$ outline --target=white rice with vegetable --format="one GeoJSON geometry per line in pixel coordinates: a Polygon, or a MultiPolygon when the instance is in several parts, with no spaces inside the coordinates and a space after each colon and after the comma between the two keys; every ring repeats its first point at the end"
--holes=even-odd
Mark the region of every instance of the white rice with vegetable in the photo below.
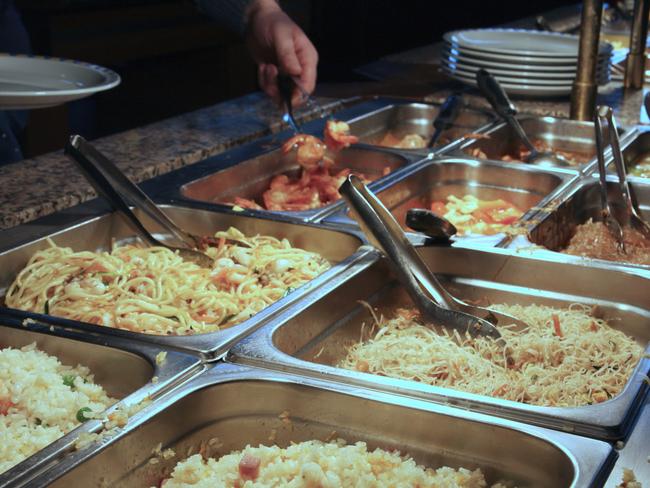
{"type": "Polygon", "coordinates": [[[80,365],[74,367],[62,365],[58,359],[37,349],[34,343],[19,349],[7,348],[0,350],[0,440],[0,472],[4,472],[73,429],[82,422],[98,415],[116,401],[108,396],[102,387],[93,383],[93,377],[88,368],[80,365]]]}
{"type": "MultiPolygon", "coordinates": [[[[348,445],[341,439],[334,442],[308,441],[290,445],[286,449],[275,446],[246,447],[243,451],[236,451],[217,459],[211,458],[206,460],[199,454],[194,455],[176,465],[171,477],[162,482],[164,488],[190,487],[197,488],[212,488],[216,487],[239,488],[303,487],[308,488],[371,487],[375,488],[394,487],[445,487],[484,488],[488,486],[480,469],[472,471],[463,468],[455,469],[448,467],[433,469],[417,465],[414,460],[397,452],[390,452],[380,449],[369,451],[365,442],[348,445]]],[[[502,488],[507,485],[495,484],[492,488],[502,488]]]]}

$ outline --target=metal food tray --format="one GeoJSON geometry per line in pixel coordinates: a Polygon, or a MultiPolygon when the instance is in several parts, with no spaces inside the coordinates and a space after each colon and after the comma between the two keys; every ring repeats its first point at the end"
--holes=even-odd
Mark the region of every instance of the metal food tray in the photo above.
{"type": "MultiPolygon", "coordinates": [[[[368,255],[365,266],[349,272],[336,284],[324,286],[305,300],[278,316],[271,322],[233,347],[227,357],[232,361],[331,379],[350,385],[361,385],[569,432],[607,439],[616,439],[624,436],[645,388],[644,375],[650,368],[650,358],[642,360],[623,391],[616,397],[604,403],[579,407],[542,407],[408,381],[341,369],[334,366],[345,354],[349,345],[359,341],[362,323],[373,323],[369,310],[358,301],[370,302],[390,317],[397,306],[413,306],[392,276],[385,260],[379,259],[373,262],[368,255]]],[[[604,318],[617,318],[611,325],[633,337],[649,352],[650,282],[647,275],[608,270],[562,262],[561,258],[535,259],[519,256],[513,251],[495,248],[488,251],[454,247],[428,247],[418,249],[428,266],[449,284],[451,290],[460,298],[490,303],[549,304],[567,304],[577,302],[598,306],[604,318]]]]}
{"type": "MultiPolygon", "coordinates": [[[[21,319],[0,314],[0,342],[3,347],[19,348],[34,343],[40,350],[57,357],[63,364],[73,366],[80,364],[89,367],[96,383],[103,386],[109,396],[118,399],[117,403],[106,410],[106,416],[118,408],[123,409],[136,406],[140,402],[154,400],[200,371],[200,360],[195,356],[168,349],[165,361],[156,361],[156,355],[162,351],[155,346],[119,338],[105,338],[59,327],[48,322],[21,319]]],[[[74,446],[79,434],[101,431],[101,420],[90,420],[0,475],[0,486],[26,482],[37,473],[53,465],[65,462],[69,458],[79,459],[92,453],[98,444],[75,450],[74,446]]],[[[100,442],[108,442],[106,438],[100,442]]]]}
{"type": "MultiPolygon", "coordinates": [[[[158,486],[178,462],[201,449],[213,457],[243,449],[246,445],[275,444],[285,446],[292,442],[340,437],[350,442],[366,441],[370,448],[398,449],[411,455],[417,463],[435,467],[442,465],[454,467],[481,468],[491,483],[503,478],[515,480],[519,486],[586,488],[601,483],[613,460],[613,450],[607,443],[467,412],[447,407],[368,390],[222,363],[182,388],[171,405],[155,409],[146,423],[52,483],[52,488],[74,486],[112,486],[129,487],[158,486]],[[152,451],[159,443],[162,449],[173,449],[176,455],[172,459],[153,458],[152,451]],[[288,417],[283,421],[281,415],[284,411],[288,417]]],[[[39,481],[43,484],[53,481],[69,469],[69,464],[55,467],[39,481]]]]}
{"type": "MultiPolygon", "coordinates": [[[[318,226],[284,221],[279,218],[271,220],[242,215],[235,212],[220,213],[189,206],[160,206],[176,223],[190,232],[200,235],[213,235],[218,230],[225,230],[232,226],[249,235],[262,234],[289,239],[294,246],[319,253],[333,264],[331,269],[297,289],[244,322],[217,332],[184,336],[167,336],[147,334],[73,321],[66,321],[67,325],[95,333],[131,339],[144,340],[163,346],[174,347],[192,350],[206,356],[216,356],[243,335],[253,330],[292,302],[301,299],[310,292],[325,283],[347,266],[353,264],[364,251],[357,251],[362,241],[350,233],[339,232],[325,226],[318,226]]],[[[0,250],[0,295],[4,295],[16,276],[36,251],[48,247],[47,239],[52,239],[58,246],[67,246],[77,250],[108,250],[114,240],[127,240],[135,235],[116,212],[91,218],[82,222],[45,235],[17,247],[0,250]]],[[[148,228],[158,228],[147,217],[140,217],[148,228]]]]}
{"type": "MultiPolygon", "coordinates": [[[[587,163],[572,166],[584,172],[589,172],[596,166],[595,133],[593,122],[587,122],[549,117],[520,116],[518,119],[526,133],[533,142],[540,139],[547,143],[555,150],[575,152],[589,159],[587,163]]],[[[501,156],[517,153],[522,144],[511,128],[504,122],[485,132],[488,138],[469,140],[460,145],[459,150],[468,155],[475,149],[479,149],[491,160],[501,160],[501,156]]],[[[635,130],[619,129],[623,142],[627,142],[627,139],[633,137],[635,130]]],[[[606,153],[611,154],[611,149],[607,146],[606,153]]]]}
{"type": "MultiPolygon", "coordinates": [[[[409,173],[396,176],[376,191],[376,195],[393,214],[400,224],[406,229],[405,220],[408,209],[415,207],[429,206],[432,201],[445,199],[450,195],[462,196],[470,194],[482,199],[494,199],[501,198],[514,204],[525,212],[518,225],[524,225],[539,208],[554,198],[572,181],[579,177],[575,171],[546,169],[533,166],[513,165],[505,163],[465,158],[449,157],[414,167],[409,173]]],[[[454,241],[472,241],[482,245],[495,245],[503,241],[505,237],[504,233],[489,235],[455,236],[454,241]]],[[[356,225],[349,215],[349,210],[346,208],[326,218],[326,222],[342,225],[356,225]]]]}
{"type": "MultiPolygon", "coordinates": [[[[535,216],[527,236],[519,236],[507,246],[535,256],[542,254],[549,254],[548,249],[555,256],[562,256],[562,260],[570,262],[583,262],[596,266],[603,266],[611,268],[632,267],[648,270],[648,266],[580,257],[561,253],[561,249],[565,247],[575,232],[576,226],[586,222],[590,219],[601,220],[600,188],[597,174],[582,180],[569,188],[562,197],[552,201],[535,216]],[[541,246],[547,249],[540,249],[532,246],[541,246]]],[[[638,203],[639,209],[646,220],[650,220],[650,184],[643,179],[636,179],[630,184],[633,196],[638,203]]],[[[608,176],[608,186],[610,202],[614,213],[623,212],[625,207],[618,190],[618,179],[613,176],[608,176]]]]}
{"type": "MultiPolygon", "coordinates": [[[[433,134],[433,122],[440,109],[440,104],[410,103],[393,103],[347,121],[350,127],[351,133],[359,137],[361,143],[377,145],[388,132],[400,138],[408,134],[416,134],[421,135],[427,143],[433,134]]],[[[442,133],[438,142],[433,149],[424,148],[418,149],[398,149],[402,151],[428,153],[433,150],[436,154],[446,153],[461,144],[465,136],[469,133],[477,133],[485,130],[494,123],[495,117],[489,113],[464,107],[460,109],[452,127],[442,133]]]]}
{"type": "MultiPolygon", "coordinates": [[[[182,185],[179,192],[185,199],[228,205],[237,196],[253,200],[259,204],[263,204],[262,195],[269,187],[273,177],[283,174],[298,178],[301,168],[296,160],[294,151],[284,155],[280,149],[275,150],[214,173],[203,176],[199,179],[182,185]]],[[[344,149],[336,154],[335,164],[331,170],[335,173],[346,168],[362,174],[374,181],[384,179],[384,171],[393,172],[407,165],[410,161],[402,156],[383,150],[354,146],[344,149]]],[[[293,216],[305,220],[314,220],[342,205],[343,201],[340,200],[316,209],[300,211],[284,211],[279,213],[293,216]]],[[[271,211],[258,211],[262,213],[278,213],[271,211]]]]}
{"type": "Polygon", "coordinates": [[[605,484],[605,488],[618,488],[621,484],[623,473],[623,468],[631,469],[639,482],[647,482],[650,478],[650,468],[648,444],[648,439],[650,439],[650,395],[647,395],[643,406],[638,416],[637,421],[630,436],[626,441],[623,448],[619,452],[619,457],[605,484]]]}

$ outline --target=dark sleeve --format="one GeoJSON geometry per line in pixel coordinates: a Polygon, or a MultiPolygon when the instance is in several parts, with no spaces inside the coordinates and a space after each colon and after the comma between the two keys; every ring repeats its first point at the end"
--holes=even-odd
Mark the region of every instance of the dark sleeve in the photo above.
{"type": "Polygon", "coordinates": [[[245,33],[246,26],[245,19],[246,10],[253,0],[194,0],[199,10],[233,31],[241,35],[245,33]]]}

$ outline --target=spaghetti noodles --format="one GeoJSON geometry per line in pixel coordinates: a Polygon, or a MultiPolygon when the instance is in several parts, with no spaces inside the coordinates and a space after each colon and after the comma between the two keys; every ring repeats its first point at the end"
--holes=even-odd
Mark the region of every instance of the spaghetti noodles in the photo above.
{"type": "Polygon", "coordinates": [[[556,309],[544,306],[512,306],[500,305],[493,308],[519,318],[530,325],[525,331],[515,331],[512,326],[499,328],[507,344],[507,350],[491,339],[462,337],[458,334],[440,334],[428,327],[419,324],[416,311],[398,310],[396,317],[390,320],[381,319],[372,327],[370,339],[361,341],[350,348],[347,355],[338,365],[343,368],[403,379],[536,405],[551,406],[578,406],[606,401],[621,392],[642,355],[642,348],[631,338],[612,328],[603,320],[592,316],[588,307],[576,304],[566,309],[556,309]]]}
{"type": "Polygon", "coordinates": [[[213,269],[202,268],[166,248],[160,247],[142,248],[130,245],[116,247],[110,252],[75,251],[51,243],[51,247],[37,252],[17,277],[7,292],[6,306],[112,327],[153,334],[186,335],[210,332],[234,325],[248,318],[329,268],[327,261],[318,254],[292,247],[289,241],[268,236],[247,237],[235,228],[215,234],[218,245],[207,248],[206,253],[216,260],[213,269]]]}

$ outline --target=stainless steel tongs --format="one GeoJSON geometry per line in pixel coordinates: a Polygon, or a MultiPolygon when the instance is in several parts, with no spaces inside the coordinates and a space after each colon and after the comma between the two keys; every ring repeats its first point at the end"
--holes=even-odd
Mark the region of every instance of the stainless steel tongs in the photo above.
{"type": "Polygon", "coordinates": [[[625,164],[619,141],[617,125],[614,118],[612,108],[608,106],[599,106],[594,117],[595,126],[601,198],[601,209],[604,222],[609,231],[615,239],[620,250],[625,253],[623,230],[626,227],[631,227],[643,234],[646,239],[650,239],[650,227],[638,213],[631,196],[631,192],[627,178],[625,164]],[[618,178],[618,188],[621,199],[624,204],[624,212],[615,216],[610,205],[607,184],[604,151],[604,136],[603,121],[607,124],[613,159],[618,178]]]}
{"type": "Polygon", "coordinates": [[[117,166],[102,154],[82,137],[78,135],[73,135],[65,146],[64,153],[72,159],[79,167],[86,178],[100,195],[106,198],[116,210],[126,217],[131,226],[150,245],[166,247],[174,251],[178,251],[182,258],[195,263],[203,267],[212,267],[214,263],[209,256],[195,249],[201,245],[201,238],[187,232],[179,227],[165,214],[158,208],[154,202],[122,173],[117,166]],[[131,209],[130,205],[140,209],[167,231],[177,240],[180,246],[171,246],[160,241],[151,235],[131,209]]]}
{"type": "Polygon", "coordinates": [[[508,325],[514,324],[522,328],[529,327],[525,323],[509,315],[465,303],[451,295],[442,285],[429,269],[410,242],[395,219],[377,198],[372,194],[358,177],[351,174],[338,190],[350,206],[354,217],[358,222],[369,241],[387,256],[398,278],[409,294],[425,320],[431,324],[455,329],[462,333],[468,332],[473,336],[485,336],[505,342],[494,324],[508,325]]]}

